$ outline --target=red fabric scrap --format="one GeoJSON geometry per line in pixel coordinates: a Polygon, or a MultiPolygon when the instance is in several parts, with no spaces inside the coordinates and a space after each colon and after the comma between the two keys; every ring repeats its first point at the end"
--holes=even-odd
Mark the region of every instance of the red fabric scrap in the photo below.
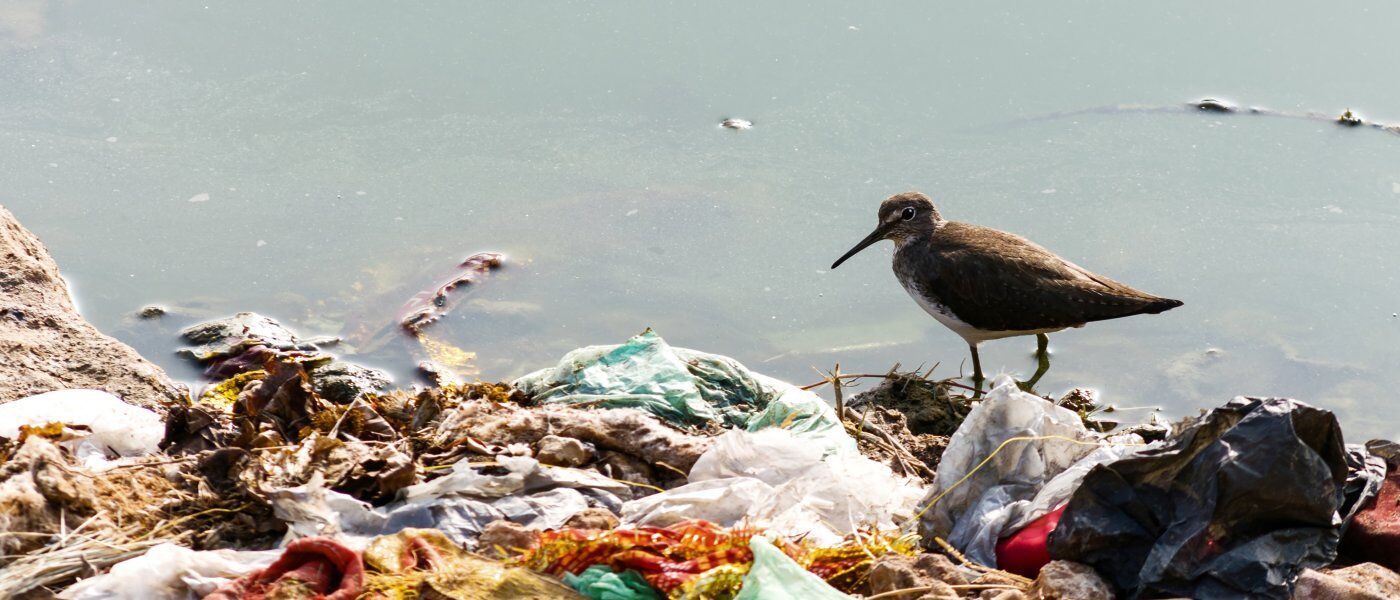
{"type": "Polygon", "coordinates": [[[353,600],[361,593],[363,584],[363,563],[360,554],[328,538],[314,537],[296,540],[289,544],[279,558],[266,568],[224,585],[205,597],[204,600],[263,600],[267,598],[305,598],[315,600],[353,600]]]}

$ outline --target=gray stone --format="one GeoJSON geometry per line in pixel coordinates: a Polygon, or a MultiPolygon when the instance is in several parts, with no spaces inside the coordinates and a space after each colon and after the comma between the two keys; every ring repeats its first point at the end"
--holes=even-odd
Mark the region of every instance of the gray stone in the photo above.
{"type": "Polygon", "coordinates": [[[105,390],[132,404],[165,414],[167,404],[185,399],[188,392],[169,378],[163,370],[143,358],[132,348],[99,332],[79,314],[56,264],[42,243],[19,223],[10,212],[0,206],[0,383],[0,403],[54,390],[80,388],[105,390]]]}
{"type": "Polygon", "coordinates": [[[300,339],[291,331],[273,319],[251,312],[241,312],[229,317],[198,323],[181,330],[179,335],[197,346],[179,350],[180,354],[201,360],[235,353],[243,342],[253,340],[276,350],[315,350],[314,346],[300,339]]]}
{"type": "Polygon", "coordinates": [[[1363,563],[1347,567],[1322,571],[1307,569],[1300,575],[1292,597],[1298,600],[1379,600],[1400,598],[1400,574],[1375,563],[1363,563]]]}
{"type": "Polygon", "coordinates": [[[927,553],[918,556],[914,563],[914,568],[934,579],[953,585],[966,585],[971,581],[966,574],[945,555],[927,553]]]}
{"type": "Polygon", "coordinates": [[[316,393],[327,400],[341,404],[347,404],[362,398],[367,394],[381,391],[392,382],[391,377],[384,371],[346,362],[334,361],[314,368],[309,373],[316,393]]]}
{"type": "Polygon", "coordinates": [[[906,597],[921,600],[954,600],[960,597],[956,589],[950,585],[967,583],[965,575],[958,573],[950,561],[940,555],[925,554],[918,557],[913,557],[896,554],[888,554],[877,559],[872,565],[870,574],[871,595],[902,590],[922,589],[918,596],[911,592],[906,597]],[[934,571],[948,577],[949,571],[943,563],[957,574],[951,582],[938,579],[933,576],[934,571]],[[926,566],[933,571],[925,571],[926,566]]]}
{"type": "Polygon", "coordinates": [[[592,461],[594,457],[594,451],[589,445],[577,439],[552,435],[546,435],[537,442],[535,457],[544,464],[566,467],[579,467],[592,461]]]}
{"type": "Polygon", "coordinates": [[[1069,561],[1054,560],[1042,568],[1030,591],[1030,597],[1042,600],[1113,600],[1115,596],[1109,584],[1090,567],[1086,565],[1069,561]]]}

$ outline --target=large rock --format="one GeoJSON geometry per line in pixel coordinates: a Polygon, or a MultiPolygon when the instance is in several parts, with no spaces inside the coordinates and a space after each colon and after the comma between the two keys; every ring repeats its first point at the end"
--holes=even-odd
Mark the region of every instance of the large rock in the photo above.
{"type": "Polygon", "coordinates": [[[1039,600],[1113,600],[1115,596],[1109,584],[1092,568],[1083,564],[1061,560],[1054,560],[1043,567],[1030,592],[1030,596],[1039,600]]]}
{"type": "Polygon", "coordinates": [[[1400,575],[1380,565],[1373,563],[1363,563],[1339,569],[1331,569],[1324,571],[1306,570],[1299,576],[1292,598],[1299,600],[1382,600],[1400,598],[1400,575]]]}
{"type": "Polygon", "coordinates": [[[99,332],[78,313],[57,265],[39,240],[19,223],[9,211],[0,206],[0,382],[0,403],[59,389],[84,388],[105,390],[130,403],[163,413],[167,404],[184,396],[183,390],[158,367],[143,358],[128,346],[99,332]]]}
{"type": "Polygon", "coordinates": [[[890,593],[901,590],[910,591],[905,597],[920,600],[955,600],[961,597],[954,585],[967,585],[970,579],[944,555],[926,554],[915,557],[893,554],[888,554],[877,559],[872,565],[870,573],[870,593],[875,594],[890,593]],[[916,595],[912,590],[919,590],[916,595]]]}

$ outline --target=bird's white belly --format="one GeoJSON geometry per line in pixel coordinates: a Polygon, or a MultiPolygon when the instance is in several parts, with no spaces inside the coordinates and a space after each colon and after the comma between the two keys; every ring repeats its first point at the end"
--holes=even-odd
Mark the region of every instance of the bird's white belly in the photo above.
{"type": "Polygon", "coordinates": [[[906,292],[915,300],[918,305],[942,324],[964,339],[970,345],[976,345],[985,341],[1024,335],[1031,335],[1059,331],[1065,328],[1052,328],[1036,330],[992,331],[979,329],[961,320],[947,307],[933,300],[915,287],[910,285],[905,285],[906,292]]]}

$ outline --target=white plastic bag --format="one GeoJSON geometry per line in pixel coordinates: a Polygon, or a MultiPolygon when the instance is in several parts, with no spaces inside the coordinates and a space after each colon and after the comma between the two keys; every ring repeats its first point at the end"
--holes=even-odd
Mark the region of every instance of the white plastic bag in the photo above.
{"type": "Polygon", "coordinates": [[[995,547],[998,540],[1063,504],[1092,466],[1115,460],[1140,449],[1142,439],[1134,435],[1101,440],[1090,434],[1077,413],[1020,390],[1009,378],[999,379],[985,399],[972,409],[952,437],[941,459],[934,484],[920,504],[921,509],[937,499],[921,519],[920,527],[926,538],[934,535],[945,539],[970,559],[984,565],[996,565],[995,547]],[[980,464],[995,452],[995,456],[984,465],[980,464]]]}
{"type": "Polygon", "coordinates": [[[115,564],[108,573],[80,581],[62,592],[58,597],[67,600],[102,600],[136,598],[151,600],[184,600],[201,598],[228,581],[268,566],[281,554],[281,550],[257,551],[235,551],[231,550],[197,551],[170,543],[154,546],[143,555],[115,564]]]}
{"type": "Polygon", "coordinates": [[[734,431],[723,433],[693,467],[687,485],[623,504],[622,515],[625,523],[642,526],[665,526],[687,518],[702,518],[728,527],[745,521],[785,535],[807,535],[819,543],[834,543],[862,526],[893,528],[911,518],[924,488],[917,480],[896,476],[888,467],[858,454],[836,453],[823,458],[823,449],[806,438],[785,430],[773,428],[756,432],[734,431]]]}
{"type": "Polygon", "coordinates": [[[27,397],[0,405],[0,437],[17,438],[21,425],[37,426],[57,422],[73,425],[85,425],[93,432],[85,438],[64,442],[84,465],[93,470],[103,470],[109,466],[108,455],[124,456],[138,456],[157,452],[159,443],[164,434],[164,425],[160,416],[153,411],[126,403],[109,393],[97,390],[76,389],[49,392],[27,397]]]}

